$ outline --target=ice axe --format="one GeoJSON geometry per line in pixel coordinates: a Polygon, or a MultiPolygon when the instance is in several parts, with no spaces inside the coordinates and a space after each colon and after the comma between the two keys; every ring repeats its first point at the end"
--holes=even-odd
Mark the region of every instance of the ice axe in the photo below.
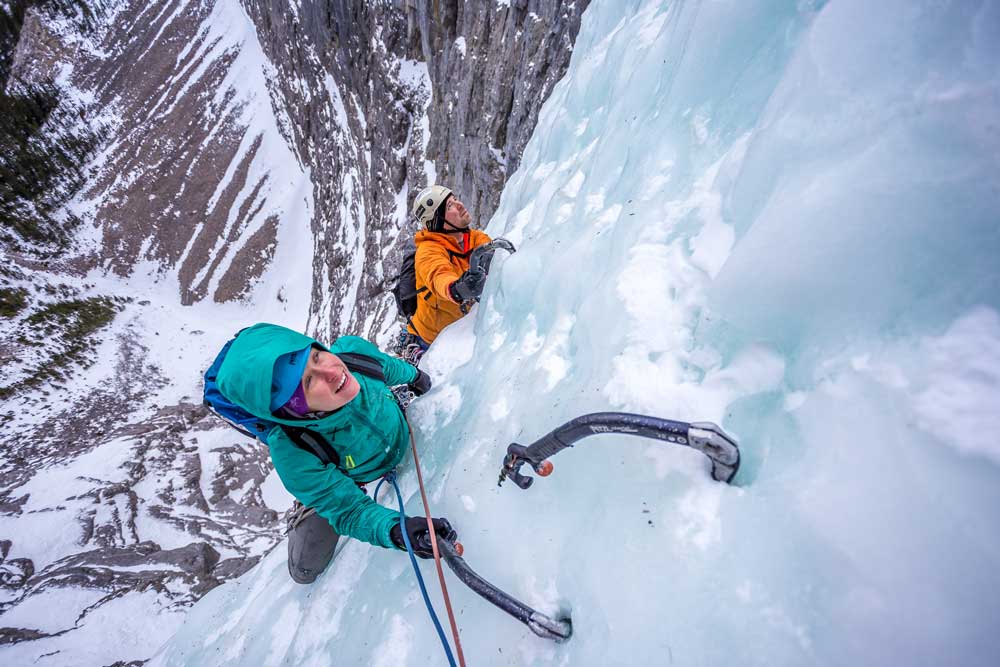
{"type": "Polygon", "coordinates": [[[442,557],[458,578],[472,590],[489,602],[524,624],[537,636],[559,642],[568,640],[572,633],[572,622],[568,615],[560,618],[552,618],[534,609],[501,590],[486,580],[471,569],[462,557],[462,546],[458,543],[453,543],[439,538],[438,544],[442,557]]]}
{"type": "MultiPolygon", "coordinates": [[[[505,239],[501,238],[497,238],[485,244],[476,247],[470,255],[469,260],[470,265],[468,271],[475,273],[488,274],[495,253],[498,249],[502,249],[512,254],[516,252],[514,245],[505,239]]],[[[468,313],[474,303],[479,301],[479,296],[459,304],[463,314],[468,313]]]]}
{"type": "Polygon", "coordinates": [[[472,252],[469,260],[470,264],[469,271],[481,271],[488,274],[493,257],[495,253],[498,249],[502,249],[512,254],[516,252],[514,245],[505,239],[501,238],[497,238],[485,244],[476,247],[472,252]]]}
{"type": "Polygon", "coordinates": [[[520,473],[521,466],[528,463],[539,476],[548,476],[553,470],[553,464],[547,459],[588,435],[617,433],[645,437],[689,447],[705,454],[712,461],[712,477],[718,481],[731,483],[740,466],[740,453],[736,439],[712,422],[688,423],[629,413],[605,412],[584,415],[567,422],[528,446],[513,443],[508,446],[499,477],[498,487],[509,477],[520,488],[529,489],[534,478],[520,473]]]}

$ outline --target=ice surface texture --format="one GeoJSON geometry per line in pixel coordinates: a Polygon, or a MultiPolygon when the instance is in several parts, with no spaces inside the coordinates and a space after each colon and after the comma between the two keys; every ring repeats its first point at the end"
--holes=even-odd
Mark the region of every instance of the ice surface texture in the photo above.
{"type": "MultiPolygon", "coordinates": [[[[441,335],[424,360],[437,385],[410,408],[435,511],[453,520],[475,570],[544,612],[572,609],[574,639],[559,646],[537,638],[455,583],[450,587],[470,664],[566,665],[757,664],[996,664],[1000,651],[995,619],[1000,617],[1000,261],[1000,81],[1000,8],[996,2],[749,2],[594,2],[586,13],[568,74],[554,91],[488,231],[518,245],[515,256],[497,256],[481,306],[441,335]],[[555,473],[526,491],[494,485],[507,443],[527,443],[576,415],[600,410],[625,410],[688,421],[713,420],[740,438],[744,465],[733,487],[711,481],[704,456],[681,448],[610,435],[592,438],[557,458],[555,473]]],[[[280,549],[244,578],[208,594],[152,664],[441,665],[441,652],[403,555],[351,543],[311,589],[290,583],[280,549]]],[[[403,466],[410,513],[420,511],[410,462],[403,466]]]]}

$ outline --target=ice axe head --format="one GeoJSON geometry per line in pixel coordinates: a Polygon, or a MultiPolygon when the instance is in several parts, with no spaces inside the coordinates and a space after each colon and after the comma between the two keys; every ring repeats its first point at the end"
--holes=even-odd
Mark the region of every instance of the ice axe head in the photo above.
{"type": "Polygon", "coordinates": [[[472,252],[470,256],[470,270],[476,271],[481,270],[487,273],[489,272],[491,263],[496,250],[503,249],[512,254],[516,251],[514,246],[508,240],[501,238],[497,238],[490,242],[476,247],[472,252]]]}
{"type": "Polygon", "coordinates": [[[715,480],[730,483],[735,476],[740,466],[740,452],[735,440],[719,426],[711,422],[697,422],[690,424],[688,432],[688,440],[689,446],[705,454],[712,462],[712,475],[715,480]]]}

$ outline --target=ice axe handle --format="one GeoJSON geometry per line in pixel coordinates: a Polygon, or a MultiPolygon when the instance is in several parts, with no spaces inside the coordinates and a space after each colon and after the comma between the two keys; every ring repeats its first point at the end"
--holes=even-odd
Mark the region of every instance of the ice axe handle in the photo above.
{"type": "Polygon", "coordinates": [[[520,473],[521,466],[528,462],[538,475],[543,476],[552,471],[547,459],[587,436],[605,434],[619,434],[644,437],[690,447],[705,454],[712,461],[712,475],[715,480],[731,483],[739,468],[740,460],[738,445],[735,439],[718,426],[710,422],[689,423],[636,414],[611,412],[582,415],[555,429],[527,447],[514,443],[509,446],[500,472],[499,485],[508,477],[524,490],[530,487],[533,479],[520,473]]]}
{"type": "Polygon", "coordinates": [[[495,606],[527,626],[532,632],[540,637],[560,642],[568,640],[572,634],[572,622],[568,613],[560,614],[560,618],[552,618],[539,612],[496,587],[469,567],[457,549],[457,545],[442,539],[439,543],[442,557],[458,578],[474,592],[495,606]]]}

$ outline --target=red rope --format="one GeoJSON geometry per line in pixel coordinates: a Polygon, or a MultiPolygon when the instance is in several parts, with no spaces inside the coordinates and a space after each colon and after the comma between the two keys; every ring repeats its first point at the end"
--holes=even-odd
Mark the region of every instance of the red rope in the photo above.
{"type": "Polygon", "coordinates": [[[459,663],[462,667],[466,667],[457,625],[450,601],[444,576],[438,545],[423,481],[420,465],[412,429],[407,418],[407,423],[417,476],[429,532],[431,539],[433,553],[443,596],[453,635],[459,663]]]}

